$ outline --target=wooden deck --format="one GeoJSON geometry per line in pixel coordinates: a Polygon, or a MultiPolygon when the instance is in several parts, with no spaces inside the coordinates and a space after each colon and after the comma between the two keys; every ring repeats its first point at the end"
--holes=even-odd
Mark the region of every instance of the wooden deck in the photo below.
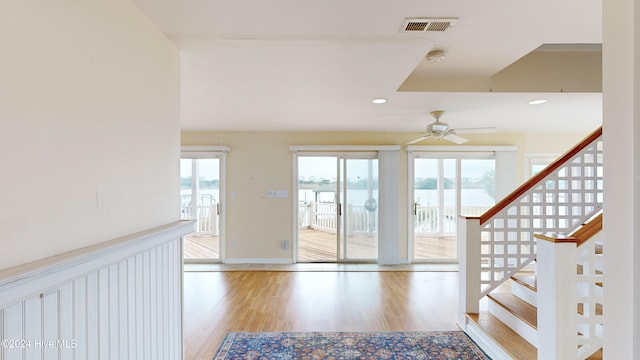
{"type": "MultiPolygon", "coordinates": [[[[335,262],[337,259],[337,247],[336,234],[328,232],[309,229],[302,229],[299,231],[298,246],[298,261],[303,262],[335,262]]],[[[372,260],[377,259],[377,236],[361,235],[347,237],[347,252],[345,257],[344,248],[341,249],[342,253],[341,259],[364,260],[372,260]]]]}
{"type": "Polygon", "coordinates": [[[189,235],[184,238],[184,260],[203,259],[219,259],[219,239],[217,236],[205,235],[189,235]]]}
{"type": "MultiPolygon", "coordinates": [[[[335,262],[337,258],[337,249],[336,234],[328,232],[309,229],[299,229],[298,250],[299,252],[298,261],[303,262],[335,262]]],[[[456,256],[456,238],[452,236],[439,237],[435,236],[418,235],[415,240],[414,247],[414,259],[419,260],[448,259],[454,259],[456,256]]],[[[377,259],[377,236],[358,235],[360,236],[352,236],[348,238],[347,257],[341,256],[342,259],[370,260],[377,259]]]]}
{"type": "MultiPolygon", "coordinates": [[[[298,262],[337,262],[337,249],[336,234],[328,232],[309,229],[301,229],[299,233],[298,262]]],[[[420,235],[416,237],[414,247],[415,260],[452,259],[456,257],[456,240],[454,236],[442,237],[420,235]]],[[[184,246],[184,260],[207,259],[219,259],[219,238],[215,236],[194,234],[185,237],[184,246]]],[[[341,254],[341,260],[377,260],[377,236],[364,235],[350,236],[347,241],[347,254],[341,254]]]]}

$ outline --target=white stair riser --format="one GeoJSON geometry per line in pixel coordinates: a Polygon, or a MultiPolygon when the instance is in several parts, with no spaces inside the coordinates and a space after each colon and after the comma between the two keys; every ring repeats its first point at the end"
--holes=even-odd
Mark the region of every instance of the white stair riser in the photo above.
{"type": "Polygon", "coordinates": [[[526,286],[516,281],[512,281],[511,286],[511,292],[516,296],[535,307],[537,307],[537,292],[526,286]]]}
{"type": "Polygon", "coordinates": [[[488,298],[488,311],[527,341],[537,348],[537,330],[510,312],[490,298],[488,298]]]}
{"type": "Polygon", "coordinates": [[[495,342],[493,338],[485,333],[483,329],[474,322],[472,321],[467,321],[465,333],[480,346],[480,347],[491,359],[496,360],[514,360],[499,344],[495,342]]]}

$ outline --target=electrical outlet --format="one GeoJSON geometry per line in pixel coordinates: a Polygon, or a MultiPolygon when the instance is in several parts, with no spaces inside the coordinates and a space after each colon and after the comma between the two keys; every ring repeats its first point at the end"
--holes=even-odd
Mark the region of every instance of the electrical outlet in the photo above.
{"type": "Polygon", "coordinates": [[[229,243],[229,247],[232,248],[236,247],[235,246],[235,245],[234,241],[230,241],[229,243]]]}
{"type": "Polygon", "coordinates": [[[282,240],[282,248],[284,249],[288,249],[289,247],[289,242],[288,240],[284,240],[283,242],[282,240]]]}

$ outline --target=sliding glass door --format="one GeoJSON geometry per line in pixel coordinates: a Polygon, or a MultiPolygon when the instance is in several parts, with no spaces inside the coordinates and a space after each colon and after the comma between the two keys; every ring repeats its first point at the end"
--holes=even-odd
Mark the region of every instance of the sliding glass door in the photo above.
{"type": "Polygon", "coordinates": [[[298,156],[298,247],[297,262],[343,262],[374,261],[378,255],[378,217],[378,161],[373,153],[357,154],[326,154],[298,156]]]}
{"type": "Polygon", "coordinates": [[[495,161],[492,154],[446,154],[421,153],[413,155],[413,186],[412,190],[413,204],[413,236],[411,257],[414,262],[427,261],[455,261],[457,257],[457,247],[456,232],[458,215],[478,216],[495,204],[495,161]]]}

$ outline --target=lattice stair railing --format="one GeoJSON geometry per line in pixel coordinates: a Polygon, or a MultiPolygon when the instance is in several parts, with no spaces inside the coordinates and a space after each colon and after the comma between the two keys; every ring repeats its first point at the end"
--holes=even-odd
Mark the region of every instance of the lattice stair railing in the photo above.
{"type": "Polygon", "coordinates": [[[605,245],[602,229],[603,214],[601,213],[571,235],[578,239],[576,260],[578,264],[576,278],[577,299],[576,306],[579,310],[577,314],[577,334],[578,356],[579,360],[587,359],[598,350],[602,348],[604,340],[603,334],[604,280],[604,267],[603,256],[605,245]]]}
{"type": "Polygon", "coordinates": [[[552,358],[585,360],[603,347],[603,263],[604,239],[602,235],[602,215],[601,213],[568,237],[535,234],[539,242],[537,281],[538,285],[538,359],[552,358]],[[572,318],[571,313],[575,314],[572,318]]]}
{"type": "Polygon", "coordinates": [[[602,255],[604,243],[600,232],[599,234],[578,248],[578,258],[579,270],[577,276],[578,302],[578,307],[581,311],[577,314],[578,336],[578,359],[586,359],[603,346],[603,277],[603,262],[602,255]]]}
{"type": "Polygon", "coordinates": [[[602,184],[603,178],[602,127],[586,138],[579,144],[520,187],[480,217],[480,269],[481,297],[487,294],[536,258],[534,233],[548,233],[569,234],[602,209],[603,191],[602,184]]]}

